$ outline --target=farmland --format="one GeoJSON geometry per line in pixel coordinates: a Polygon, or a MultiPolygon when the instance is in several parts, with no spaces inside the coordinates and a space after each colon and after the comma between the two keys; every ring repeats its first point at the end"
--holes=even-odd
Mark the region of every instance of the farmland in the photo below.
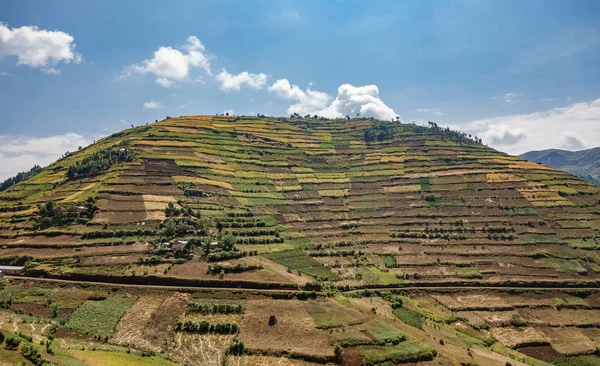
{"type": "MultiPolygon", "coordinates": [[[[63,357],[89,364],[93,347],[106,362],[136,362],[134,357],[157,357],[157,362],[191,364],[252,364],[292,357],[301,362],[337,363],[423,362],[448,365],[466,363],[498,365],[543,362],[573,363],[593,358],[600,341],[599,325],[600,237],[600,189],[569,174],[503,154],[462,135],[437,128],[389,122],[390,138],[365,140],[365,132],[377,127],[379,122],[360,118],[332,121],[304,118],[271,118],[215,116],[182,116],[121,131],[64,157],[30,178],[0,193],[0,263],[25,266],[25,276],[82,282],[76,290],[50,282],[43,285],[13,279],[0,293],[0,328],[7,333],[30,332],[36,343],[53,337],[63,357]],[[96,174],[68,173],[70,166],[122,150],[128,152],[96,174]],[[178,321],[239,326],[234,334],[201,333],[177,329],[178,321]],[[230,314],[216,304],[240,305],[230,314]],[[100,283],[128,285],[109,289],[100,283]],[[243,342],[243,351],[231,345],[243,342]]],[[[0,356],[19,362],[19,355],[3,349],[0,356]]],[[[43,357],[57,361],[59,353],[47,354],[43,357]]]]}

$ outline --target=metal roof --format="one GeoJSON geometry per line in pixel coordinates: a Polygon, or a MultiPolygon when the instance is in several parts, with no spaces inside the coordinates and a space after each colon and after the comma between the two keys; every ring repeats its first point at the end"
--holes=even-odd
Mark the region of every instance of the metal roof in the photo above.
{"type": "Polygon", "coordinates": [[[5,270],[22,270],[25,268],[22,266],[12,266],[0,265],[0,271],[5,270]]]}

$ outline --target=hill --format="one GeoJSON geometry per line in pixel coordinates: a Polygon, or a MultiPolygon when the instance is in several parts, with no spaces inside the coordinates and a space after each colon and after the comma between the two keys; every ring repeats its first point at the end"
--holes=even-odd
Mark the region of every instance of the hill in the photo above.
{"type": "MultiPolygon", "coordinates": [[[[48,328],[68,345],[80,350],[79,338],[91,343],[101,357],[119,357],[122,364],[138,353],[159,355],[184,364],[270,364],[285,354],[310,362],[378,363],[431,361],[445,365],[473,363],[492,365],[520,364],[516,360],[539,365],[593,352],[600,345],[598,335],[600,263],[598,233],[600,229],[600,189],[567,173],[493,150],[463,134],[431,124],[427,127],[365,119],[338,120],[212,116],[185,116],[121,131],[64,157],[35,175],[0,193],[0,259],[4,265],[25,265],[26,280],[15,279],[2,291],[0,317],[33,316],[54,326],[29,329],[35,337],[47,337],[48,328]]],[[[94,357],[89,351],[63,352],[83,362],[94,357]]],[[[2,322],[4,331],[16,332],[12,320],[2,322]]],[[[41,355],[56,363],[58,356],[43,351],[41,355]]]]}
{"type": "Polygon", "coordinates": [[[586,150],[572,151],[553,149],[538,151],[533,151],[520,155],[521,158],[531,161],[536,162],[558,169],[565,171],[578,176],[596,185],[600,185],[600,147],[586,150]]]}

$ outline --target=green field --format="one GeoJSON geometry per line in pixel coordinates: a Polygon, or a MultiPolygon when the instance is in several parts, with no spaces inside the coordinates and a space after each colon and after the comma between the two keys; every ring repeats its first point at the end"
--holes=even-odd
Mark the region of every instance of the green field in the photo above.
{"type": "Polygon", "coordinates": [[[68,328],[93,336],[102,338],[111,337],[117,324],[130,306],[135,302],[135,298],[129,297],[113,296],[104,300],[94,301],[88,300],[75,311],[71,315],[68,321],[65,325],[68,328]]]}

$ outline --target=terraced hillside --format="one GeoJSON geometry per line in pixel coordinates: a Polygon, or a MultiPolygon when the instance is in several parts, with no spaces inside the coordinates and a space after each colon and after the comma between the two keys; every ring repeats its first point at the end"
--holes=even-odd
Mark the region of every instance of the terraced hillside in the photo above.
{"type": "Polygon", "coordinates": [[[230,364],[258,364],[259,359],[290,354],[308,361],[376,364],[425,360],[439,365],[473,362],[499,365],[569,360],[568,356],[593,353],[600,344],[596,319],[600,314],[596,291],[600,278],[599,238],[600,222],[600,189],[571,175],[495,151],[467,136],[446,129],[360,119],[338,120],[209,116],[184,116],[119,132],[75,153],[70,153],[38,174],[0,193],[0,257],[3,264],[26,265],[26,276],[80,281],[143,285],[183,286],[224,292],[227,299],[245,301],[243,316],[230,318],[239,328],[239,340],[232,335],[198,335],[200,323],[189,295],[147,300],[152,293],[105,294],[100,306],[92,295],[82,299],[62,318],[51,312],[53,291],[37,290],[40,296],[20,295],[26,283],[17,284],[13,302],[2,306],[13,311],[34,308],[56,329],[71,329],[60,334],[67,338],[80,331],[112,345],[156,352],[182,363],[221,363],[228,346],[244,342],[247,356],[230,358],[230,364]],[[90,312],[110,313],[106,327],[86,328],[90,312]],[[203,350],[191,346],[194,337],[211,340],[203,350]],[[570,348],[568,337],[578,337],[585,347],[570,348]],[[146,333],[135,334],[138,320],[146,333]],[[269,313],[280,321],[270,326],[269,313]],[[189,353],[179,354],[180,347],[191,347],[189,353]],[[171,330],[158,334],[152,328],[171,330]]]}

